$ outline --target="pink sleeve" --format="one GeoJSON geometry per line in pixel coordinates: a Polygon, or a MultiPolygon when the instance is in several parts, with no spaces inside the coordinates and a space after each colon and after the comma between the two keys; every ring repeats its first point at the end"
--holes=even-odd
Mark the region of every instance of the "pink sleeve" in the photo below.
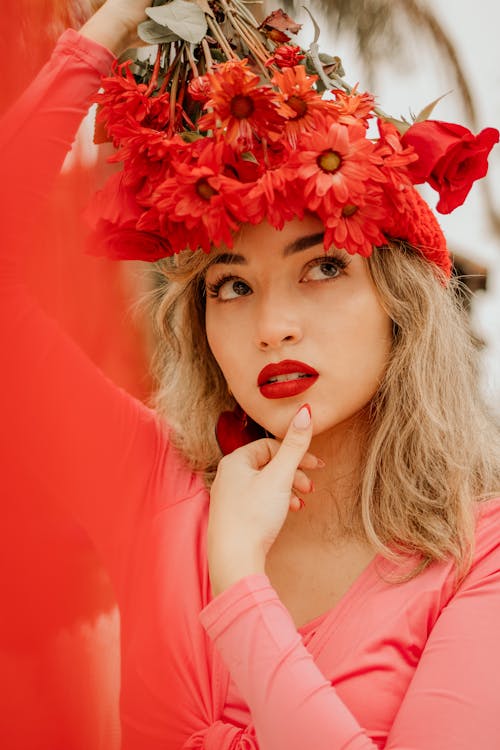
{"type": "MultiPolygon", "coordinates": [[[[92,537],[113,575],[122,570],[140,521],[151,509],[151,505],[158,496],[167,504],[169,485],[181,495],[190,475],[167,447],[165,430],[154,413],[108,380],[79,348],[39,306],[23,284],[23,255],[27,237],[36,238],[36,231],[24,231],[40,218],[44,199],[56,177],[81,120],[99,86],[101,75],[109,71],[113,56],[108,50],[73,31],[67,31],[61,38],[49,62],[0,125],[0,205],[2,209],[0,253],[0,345],[3,359],[0,371],[0,447],[3,497],[16,498],[15,476],[25,472],[40,489],[40,497],[50,496],[73,512],[92,537]],[[159,481],[168,476],[167,486],[158,491],[159,481]]],[[[29,504],[39,498],[26,498],[25,513],[29,513],[29,504]]],[[[88,303],[92,305],[92,292],[89,288],[88,303]]]]}
{"type": "Polygon", "coordinates": [[[350,712],[338,697],[335,690],[318,669],[310,653],[305,647],[289,614],[265,575],[252,575],[244,578],[223,592],[205,607],[200,616],[201,622],[218,649],[236,684],[242,697],[249,706],[260,750],[274,750],[281,748],[292,750],[376,750],[376,746],[368,740],[350,712]]]}
{"type": "MultiPolygon", "coordinates": [[[[376,748],[315,664],[288,614],[266,576],[254,575],[242,579],[210,602],[200,615],[202,624],[219,651],[251,713],[260,750],[305,750],[372,750],[376,748]]],[[[500,549],[497,544],[494,550],[477,563],[456,595],[442,612],[432,632],[387,741],[386,750],[493,750],[500,736],[500,712],[497,705],[500,692],[500,549]]]]}

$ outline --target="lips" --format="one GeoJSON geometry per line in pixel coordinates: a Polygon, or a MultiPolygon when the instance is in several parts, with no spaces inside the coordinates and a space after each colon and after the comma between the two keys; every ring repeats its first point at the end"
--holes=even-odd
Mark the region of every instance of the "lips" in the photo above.
{"type": "Polygon", "coordinates": [[[319,374],[316,370],[305,363],[293,360],[284,360],[282,362],[266,366],[259,374],[257,383],[261,393],[265,397],[271,399],[286,398],[295,396],[303,392],[312,386],[318,378],[319,374]]]}

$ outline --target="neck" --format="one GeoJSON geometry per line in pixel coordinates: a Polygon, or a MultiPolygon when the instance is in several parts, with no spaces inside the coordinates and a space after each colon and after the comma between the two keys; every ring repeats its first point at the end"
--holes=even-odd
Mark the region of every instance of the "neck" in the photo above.
{"type": "Polygon", "coordinates": [[[296,513],[289,513],[283,531],[296,535],[303,541],[329,545],[350,539],[353,533],[350,522],[359,480],[361,454],[366,428],[365,415],[356,415],[356,417],[339,425],[328,431],[314,437],[311,443],[310,452],[323,459],[326,465],[323,469],[307,472],[315,486],[314,492],[304,496],[306,507],[296,513]]]}

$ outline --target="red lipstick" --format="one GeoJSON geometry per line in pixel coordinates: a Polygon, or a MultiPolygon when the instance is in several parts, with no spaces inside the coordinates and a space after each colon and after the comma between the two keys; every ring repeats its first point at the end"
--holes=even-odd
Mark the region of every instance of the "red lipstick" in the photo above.
{"type": "Polygon", "coordinates": [[[261,393],[265,398],[274,399],[293,397],[305,391],[313,385],[319,377],[319,373],[315,369],[303,362],[292,360],[285,360],[275,364],[267,365],[259,374],[257,383],[261,393]]]}

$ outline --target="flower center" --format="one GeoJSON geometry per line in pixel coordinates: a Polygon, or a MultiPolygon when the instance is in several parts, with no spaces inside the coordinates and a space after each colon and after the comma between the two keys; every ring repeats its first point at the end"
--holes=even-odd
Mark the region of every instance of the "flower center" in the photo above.
{"type": "Polygon", "coordinates": [[[330,150],[322,152],[317,159],[318,166],[324,171],[330,173],[336,172],[339,168],[342,162],[341,156],[337,152],[330,150]]]}
{"type": "Polygon", "coordinates": [[[288,98],[287,103],[290,108],[296,113],[296,119],[303,117],[306,113],[308,108],[306,103],[303,99],[296,95],[293,95],[288,98]]]}
{"type": "Polygon", "coordinates": [[[195,185],[195,189],[197,193],[203,200],[208,201],[218,192],[213,188],[211,186],[205,178],[200,178],[195,185]]]}
{"type": "Polygon", "coordinates": [[[342,211],[342,215],[345,217],[349,217],[356,213],[358,210],[358,206],[357,206],[353,204],[347,204],[343,207],[342,211]]]}
{"type": "Polygon", "coordinates": [[[250,96],[240,94],[235,96],[231,99],[230,110],[233,116],[238,119],[245,119],[251,116],[255,110],[255,106],[253,100],[250,96]]]}

